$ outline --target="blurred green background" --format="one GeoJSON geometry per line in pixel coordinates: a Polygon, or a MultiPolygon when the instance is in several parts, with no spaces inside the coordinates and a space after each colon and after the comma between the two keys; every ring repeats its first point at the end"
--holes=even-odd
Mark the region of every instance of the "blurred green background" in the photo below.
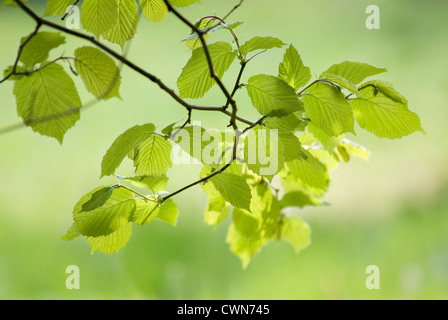
{"type": "MultiPolygon", "coordinates": [[[[56,140],[40,136],[27,127],[0,135],[0,299],[448,299],[448,131],[447,22],[448,2],[411,0],[393,1],[337,0],[293,1],[246,0],[244,4],[230,19],[246,22],[235,31],[243,40],[258,35],[276,36],[296,47],[313,74],[318,75],[332,64],[347,60],[365,62],[390,70],[380,78],[393,83],[408,99],[411,109],[420,115],[427,136],[419,133],[396,141],[382,140],[358,129],[358,135],[350,138],[367,147],[373,153],[370,162],[355,160],[340,167],[333,175],[331,190],[325,198],[332,206],[295,212],[313,228],[312,245],[297,256],[285,242],[268,244],[252,261],[246,270],[242,270],[239,259],[231,254],[225,240],[228,221],[214,230],[203,223],[205,197],[199,186],[175,198],[181,212],[177,228],[157,222],[145,227],[134,228],[130,242],[119,254],[108,256],[98,253],[91,255],[89,245],[81,238],[68,243],[58,240],[70,225],[72,208],[80,197],[97,186],[111,182],[107,178],[99,182],[101,157],[116,137],[130,126],[151,122],[162,126],[186,117],[185,111],[153,84],[127,68],[123,68],[122,98],[100,103],[82,113],[81,121],[67,133],[62,147],[56,140]],[[366,6],[377,3],[381,11],[381,30],[366,30],[366,6]],[[78,265],[81,273],[81,289],[69,291],[65,286],[67,265],[78,265]],[[365,286],[368,265],[378,265],[381,271],[381,290],[367,290],[365,286]]],[[[140,21],[138,33],[130,48],[129,58],[160,77],[174,89],[181,69],[190,55],[180,40],[190,31],[170,15],[159,26],[144,19],[140,21]]],[[[17,8],[0,9],[0,70],[14,62],[20,38],[33,31],[34,23],[17,8]]],[[[202,5],[197,4],[181,10],[192,20],[213,13],[224,14],[238,1],[202,0],[202,5]]],[[[16,114],[12,82],[0,85],[1,107],[0,128],[20,122],[16,114]]],[[[275,74],[285,50],[273,50],[253,60],[244,78],[259,73],[275,74]]],[[[181,166],[170,170],[170,191],[196,179],[200,170],[198,166],[181,166]]],[[[243,91],[238,96],[243,116],[256,119],[256,115],[243,91]]],[[[206,127],[217,127],[227,124],[225,117],[208,114],[194,114],[206,118],[206,127]]],[[[215,89],[202,103],[219,104],[223,100],[222,93],[215,89]]],[[[64,54],[69,55],[84,42],[69,38],[64,54]]],[[[237,71],[236,65],[224,79],[230,87],[237,71]]],[[[77,83],[84,102],[91,100],[78,78],[77,83]]],[[[212,35],[211,41],[222,39],[231,40],[226,33],[212,35]]],[[[125,175],[132,169],[124,165],[119,173],[125,175]]],[[[43,13],[44,7],[34,5],[37,12],[43,13]]]]}

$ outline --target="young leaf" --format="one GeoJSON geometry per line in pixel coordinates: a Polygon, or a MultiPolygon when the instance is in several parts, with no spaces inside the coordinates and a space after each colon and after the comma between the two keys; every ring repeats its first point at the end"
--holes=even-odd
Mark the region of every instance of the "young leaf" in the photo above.
{"type": "Polygon", "coordinates": [[[65,235],[60,238],[60,240],[65,241],[70,241],[82,235],[76,230],[76,229],[74,225],[72,225],[67,231],[65,235]]]}
{"type": "MultiPolygon", "coordinates": [[[[217,83],[210,75],[210,71],[205,54],[204,49],[201,47],[192,52],[192,56],[184,68],[177,82],[181,98],[201,98],[217,83]]],[[[218,42],[208,46],[214,69],[220,79],[230,67],[237,56],[232,51],[231,45],[225,42],[218,42]]]]}
{"type": "Polygon", "coordinates": [[[336,137],[327,135],[327,134],[317,127],[311,122],[310,122],[307,127],[307,131],[311,133],[322,145],[329,153],[332,153],[333,151],[339,144],[344,137],[344,135],[343,135],[336,137]]]}
{"type": "MultiPolygon", "coordinates": [[[[4,78],[9,77],[8,80],[11,81],[15,81],[20,79],[26,75],[20,74],[15,74],[11,76],[9,76],[13,71],[14,67],[15,66],[11,65],[6,68],[3,73],[4,78]]],[[[16,68],[15,72],[18,73],[26,73],[28,72],[26,68],[20,66],[16,66],[16,68]]]]}
{"type": "MultiPolygon", "coordinates": [[[[190,50],[194,50],[198,48],[202,47],[202,43],[197,33],[193,30],[192,30],[189,36],[185,37],[182,41],[186,41],[186,45],[190,50]]],[[[196,27],[200,30],[202,31],[207,28],[212,26],[214,20],[212,19],[204,19],[197,23],[196,22],[196,27]]],[[[204,40],[206,41],[210,38],[210,33],[208,33],[203,35],[204,40]]]]}
{"type": "Polygon", "coordinates": [[[249,211],[250,209],[251,197],[251,191],[245,179],[243,177],[230,173],[224,172],[217,175],[210,179],[210,180],[225,200],[234,206],[249,211]]]}
{"type": "Polygon", "coordinates": [[[71,6],[74,2],[73,0],[48,0],[46,8],[44,15],[47,16],[53,16],[65,14],[66,12],[67,7],[71,6]]]}
{"type": "Polygon", "coordinates": [[[260,237],[259,232],[261,228],[261,224],[262,222],[260,217],[249,212],[238,208],[234,208],[232,215],[233,222],[236,230],[242,235],[246,238],[251,239],[256,239],[260,237]]]}
{"type": "Polygon", "coordinates": [[[308,151],[321,163],[325,166],[328,171],[332,171],[336,170],[339,166],[341,159],[340,155],[338,151],[338,150],[340,146],[337,146],[331,153],[325,149],[313,148],[308,151]]]}
{"type": "Polygon", "coordinates": [[[311,232],[309,226],[296,217],[292,216],[285,218],[281,227],[281,234],[283,238],[291,244],[297,253],[301,250],[309,246],[311,242],[310,239],[311,232]]]}
{"type": "Polygon", "coordinates": [[[34,131],[55,138],[62,144],[64,135],[68,129],[72,127],[80,118],[79,111],[81,107],[81,102],[78,93],[72,80],[60,65],[53,63],[42,69],[38,72],[33,73],[16,81],[14,85],[14,93],[16,97],[18,114],[24,121],[27,126],[31,126],[34,131]]]}
{"type": "Polygon", "coordinates": [[[168,181],[168,177],[164,174],[160,176],[140,176],[125,178],[123,180],[131,181],[134,185],[140,188],[142,188],[150,190],[154,193],[156,193],[162,191],[167,187],[168,181]]]}
{"type": "MultiPolygon", "coordinates": [[[[204,33],[204,41],[209,37],[210,33],[218,31],[224,29],[232,30],[243,24],[242,20],[229,23],[224,23],[214,26],[211,25],[216,20],[212,18],[208,19],[204,19],[198,24],[198,29],[204,33]]],[[[189,36],[185,37],[182,41],[186,41],[189,48],[193,50],[201,46],[202,45],[198,34],[193,30],[189,36]],[[193,49],[187,42],[195,40],[197,41],[190,43],[199,43],[193,49]]]]}
{"type": "Polygon", "coordinates": [[[142,9],[142,11],[146,18],[157,23],[161,21],[166,17],[168,10],[168,9],[164,1],[165,0],[140,0],[140,5],[142,9]]]}
{"type": "Polygon", "coordinates": [[[177,205],[176,205],[172,199],[168,199],[160,206],[160,210],[157,216],[157,219],[163,221],[172,225],[175,226],[177,225],[177,220],[179,213],[177,205]]]}
{"type": "Polygon", "coordinates": [[[269,186],[265,183],[259,183],[252,186],[252,191],[251,214],[259,218],[261,222],[260,235],[263,238],[267,240],[271,238],[276,234],[279,227],[279,223],[281,220],[280,206],[277,197],[273,195],[273,194],[269,186]]]}
{"type": "Polygon", "coordinates": [[[371,87],[367,87],[362,90],[362,94],[366,97],[363,99],[359,98],[351,100],[355,117],[360,126],[381,138],[395,139],[404,137],[418,131],[424,132],[419,119],[418,115],[410,111],[405,103],[393,101],[380,92],[375,93],[375,89],[371,87]]]}
{"type": "Polygon", "coordinates": [[[116,25],[111,29],[104,34],[103,33],[103,37],[111,42],[119,44],[123,49],[127,41],[133,38],[137,30],[138,18],[138,8],[137,3],[133,0],[118,0],[118,21],[116,25]]]}
{"type": "Polygon", "coordinates": [[[353,84],[358,84],[368,77],[378,74],[383,73],[388,71],[384,68],[378,68],[365,63],[353,62],[345,61],[341,63],[333,65],[329,69],[322,73],[321,78],[325,77],[325,74],[330,74],[338,76],[343,78],[349,81],[353,84]]]}
{"type": "Polygon", "coordinates": [[[92,253],[98,251],[107,254],[111,254],[119,252],[123,248],[125,247],[131,236],[132,232],[132,224],[128,223],[114,232],[110,234],[105,236],[93,237],[86,237],[86,239],[92,248],[92,253]]]}
{"type": "Polygon", "coordinates": [[[85,205],[80,203],[75,207],[74,216],[74,226],[78,232],[85,236],[95,237],[108,235],[114,232],[128,224],[136,208],[136,202],[134,199],[134,193],[122,188],[116,188],[106,202],[102,206],[87,212],[77,211],[80,206],[85,205]]]}
{"type": "Polygon", "coordinates": [[[244,141],[244,161],[247,165],[248,168],[258,175],[265,177],[270,180],[271,180],[276,173],[283,168],[283,161],[280,160],[281,154],[279,144],[279,135],[277,131],[262,127],[256,127],[248,133],[247,137],[244,141]]]}
{"type": "Polygon", "coordinates": [[[259,37],[259,36],[253,38],[249,40],[243,45],[240,48],[240,52],[244,55],[257,50],[262,50],[266,49],[279,48],[283,47],[285,44],[280,40],[276,38],[272,37],[259,37]]]}
{"type": "Polygon", "coordinates": [[[111,58],[96,48],[90,47],[83,47],[76,49],[75,54],[76,59],[75,62],[75,67],[77,72],[81,77],[88,91],[95,95],[98,99],[102,99],[106,100],[115,97],[120,98],[119,92],[119,88],[121,80],[120,71],[111,58]]]}
{"type": "Polygon", "coordinates": [[[126,156],[138,145],[144,141],[151,137],[156,127],[152,124],[147,124],[142,126],[137,125],[128,130],[119,136],[108,150],[102,161],[102,170],[101,177],[113,174],[118,167],[126,156]]]}
{"type": "Polygon", "coordinates": [[[169,3],[174,6],[183,7],[188,6],[196,2],[199,2],[200,4],[200,0],[170,0],[169,3]]]}
{"type": "Polygon", "coordinates": [[[298,111],[303,111],[303,107],[294,89],[282,80],[274,76],[266,75],[257,75],[250,78],[246,87],[252,102],[256,109],[263,115],[268,115],[274,112],[284,112],[284,115],[298,111]]]}
{"type": "Polygon", "coordinates": [[[286,178],[292,180],[298,181],[306,187],[310,188],[314,188],[319,190],[326,191],[328,186],[327,173],[325,167],[317,160],[313,156],[310,152],[302,148],[301,152],[304,156],[298,158],[285,164],[285,169],[287,170],[282,170],[281,175],[286,178]]]}
{"type": "Polygon", "coordinates": [[[207,195],[207,205],[205,211],[204,217],[205,221],[208,225],[216,227],[219,223],[223,221],[227,218],[229,211],[229,204],[223,198],[219,192],[214,186],[213,183],[207,183],[202,186],[207,195]]]}
{"type": "Polygon", "coordinates": [[[300,56],[298,52],[295,47],[291,45],[286,51],[283,61],[279,67],[279,78],[283,80],[292,87],[297,90],[305,85],[310,81],[311,77],[310,69],[304,65],[300,56]]]}
{"type": "Polygon", "coordinates": [[[339,76],[327,73],[323,75],[325,79],[326,79],[338,85],[342,88],[347,90],[351,93],[355,94],[359,97],[363,97],[361,93],[359,92],[357,87],[351,82],[339,76]]]}
{"type": "Polygon", "coordinates": [[[242,263],[243,270],[245,269],[249,263],[251,259],[255,256],[255,254],[259,252],[264,242],[260,239],[249,239],[245,237],[239,232],[236,229],[235,225],[233,223],[229,228],[228,235],[227,233],[226,242],[230,244],[230,249],[235,255],[239,257],[242,263]]]}
{"type": "MultiPolygon", "coordinates": [[[[4,7],[8,6],[6,5],[17,6],[17,4],[15,0],[3,0],[3,7],[4,7]]],[[[25,2],[28,0],[21,0],[21,2],[25,2]]]]}
{"type": "Polygon", "coordinates": [[[98,37],[108,31],[116,25],[118,21],[118,4],[117,0],[84,0],[82,8],[82,13],[81,20],[82,24],[86,30],[90,31],[98,37]]]}
{"type": "Polygon", "coordinates": [[[104,205],[109,199],[111,197],[114,190],[114,187],[109,186],[101,189],[92,194],[92,195],[91,199],[82,205],[82,209],[81,212],[84,212],[91,211],[100,207],[104,205]]]}
{"type": "Polygon", "coordinates": [[[367,161],[368,160],[369,160],[371,154],[368,150],[361,146],[356,144],[350,140],[344,139],[340,145],[340,147],[344,148],[349,155],[352,155],[367,161]]]}
{"type": "MultiPolygon", "coordinates": [[[[373,87],[374,89],[390,99],[398,103],[406,104],[406,106],[408,102],[407,99],[393,88],[392,84],[382,81],[378,80],[374,80],[362,84],[360,87],[361,89],[369,87],[373,87]]],[[[363,98],[363,96],[360,97],[363,98]]]]}
{"type": "Polygon", "coordinates": [[[346,100],[344,95],[335,87],[326,83],[318,83],[307,90],[302,99],[305,105],[305,109],[312,123],[317,127],[330,136],[336,137],[348,132],[354,133],[354,118],[352,109],[350,105],[346,100]]]}
{"type": "Polygon", "coordinates": [[[267,117],[264,122],[265,126],[270,129],[275,129],[282,133],[288,133],[298,131],[303,131],[308,123],[308,122],[301,119],[302,112],[295,112],[297,113],[292,113],[285,116],[276,116],[272,115],[267,117]]]}
{"type": "Polygon", "coordinates": [[[136,224],[141,225],[149,224],[158,217],[160,211],[160,207],[159,203],[145,200],[146,199],[137,199],[136,202],[136,209],[132,216],[131,220],[136,224]]]}
{"type": "Polygon", "coordinates": [[[172,147],[170,142],[159,136],[154,135],[137,146],[136,151],[136,155],[134,159],[134,164],[136,168],[136,174],[143,176],[160,176],[166,173],[172,165],[171,154],[172,147]]]}
{"type": "MultiPolygon", "coordinates": [[[[59,33],[49,32],[39,32],[30,40],[28,42],[23,49],[19,61],[23,63],[27,67],[33,68],[36,64],[41,63],[47,60],[49,56],[49,52],[53,49],[56,48],[65,43],[65,37],[59,33]]],[[[22,45],[28,37],[24,37],[20,40],[22,45]]]]}
{"type": "Polygon", "coordinates": [[[313,198],[308,194],[302,191],[296,191],[292,191],[285,194],[280,201],[280,204],[281,208],[294,207],[305,208],[303,207],[310,206],[319,206],[323,203],[313,198]]]}

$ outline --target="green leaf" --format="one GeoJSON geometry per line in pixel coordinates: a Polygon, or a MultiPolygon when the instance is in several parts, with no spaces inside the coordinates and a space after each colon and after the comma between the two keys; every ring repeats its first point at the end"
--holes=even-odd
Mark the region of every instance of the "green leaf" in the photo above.
{"type": "Polygon", "coordinates": [[[309,152],[320,162],[330,171],[336,170],[339,166],[341,159],[338,151],[339,147],[338,145],[332,153],[324,149],[320,149],[316,148],[310,149],[309,152]]]}
{"type": "Polygon", "coordinates": [[[169,3],[174,6],[183,7],[188,6],[196,2],[200,3],[200,0],[170,0],[169,3]]]}
{"type": "Polygon", "coordinates": [[[259,237],[258,233],[259,233],[261,226],[261,218],[247,211],[238,208],[234,208],[232,215],[233,222],[236,229],[240,234],[249,239],[255,239],[259,237]]]}
{"type": "Polygon", "coordinates": [[[105,39],[118,44],[124,49],[126,42],[134,38],[135,34],[137,30],[138,18],[138,8],[137,3],[133,0],[118,0],[118,20],[117,24],[103,35],[105,39]]]}
{"type": "Polygon", "coordinates": [[[303,207],[310,206],[319,206],[323,204],[319,201],[313,198],[308,194],[302,191],[292,191],[285,194],[280,201],[280,204],[281,208],[294,207],[305,208],[303,207]]]}
{"type": "Polygon", "coordinates": [[[338,85],[342,88],[347,90],[351,93],[355,94],[359,97],[363,97],[361,93],[359,92],[357,87],[351,82],[339,76],[326,73],[326,74],[323,75],[325,79],[326,79],[338,85]]]}
{"type": "MultiPolygon", "coordinates": [[[[65,37],[59,33],[49,32],[40,32],[33,36],[28,42],[23,49],[19,61],[23,63],[27,67],[34,67],[36,64],[41,63],[47,60],[49,56],[49,52],[53,49],[56,48],[65,43],[65,37]]],[[[24,37],[20,40],[22,45],[28,37],[24,37]]]]}
{"type": "Polygon", "coordinates": [[[310,81],[311,77],[310,69],[304,65],[300,56],[296,48],[291,45],[286,51],[283,61],[279,67],[279,78],[283,80],[292,87],[297,90],[305,85],[310,81]]]}
{"type": "Polygon", "coordinates": [[[346,100],[344,95],[335,87],[326,83],[317,83],[307,90],[302,99],[305,105],[305,109],[312,123],[328,135],[336,137],[348,132],[354,133],[354,118],[352,109],[350,105],[346,100]]]}
{"type": "Polygon", "coordinates": [[[229,204],[223,198],[219,192],[214,186],[213,183],[207,183],[202,186],[207,195],[207,204],[204,215],[205,221],[208,225],[216,227],[219,223],[223,221],[227,218],[229,211],[229,204]]]}
{"type": "Polygon", "coordinates": [[[76,229],[74,225],[72,225],[67,231],[65,235],[60,238],[60,240],[65,241],[70,241],[82,235],[76,230],[76,229]]]}
{"type": "Polygon", "coordinates": [[[269,186],[265,183],[259,183],[252,186],[252,192],[251,213],[255,216],[260,218],[261,224],[260,232],[259,236],[262,238],[267,240],[271,238],[276,234],[279,227],[279,223],[281,219],[280,206],[277,197],[273,195],[273,194],[269,186]]]}
{"type": "Polygon", "coordinates": [[[132,224],[128,223],[116,231],[110,234],[105,236],[93,237],[86,237],[87,241],[92,247],[92,254],[96,251],[108,254],[112,254],[118,252],[125,247],[131,236],[132,232],[132,224]]]}
{"type": "Polygon", "coordinates": [[[336,137],[327,135],[327,134],[317,127],[311,122],[308,125],[307,129],[322,145],[329,153],[332,153],[333,151],[339,144],[344,137],[344,135],[343,135],[336,137]]]}
{"type": "Polygon", "coordinates": [[[303,107],[294,89],[282,80],[276,77],[268,75],[257,75],[250,78],[246,87],[252,103],[259,112],[263,115],[268,115],[274,112],[284,112],[284,115],[298,111],[303,111],[303,107]]]}
{"type": "Polygon", "coordinates": [[[311,231],[308,225],[296,217],[291,216],[286,218],[283,222],[281,228],[281,234],[283,238],[291,244],[297,253],[301,250],[309,246],[311,242],[310,239],[311,231]]]}
{"type": "Polygon", "coordinates": [[[328,186],[327,174],[324,166],[316,159],[313,156],[310,152],[302,148],[300,151],[304,156],[296,159],[285,164],[285,169],[287,170],[282,170],[281,175],[286,178],[294,181],[294,180],[298,181],[302,184],[307,187],[314,188],[320,190],[326,191],[328,186]]]}
{"type": "Polygon", "coordinates": [[[264,123],[267,128],[271,129],[275,129],[282,133],[287,133],[299,131],[303,131],[308,122],[301,119],[302,112],[295,112],[297,113],[292,113],[285,116],[278,116],[280,117],[273,116],[269,116],[265,119],[264,123]]]}
{"type": "MultiPolygon", "coordinates": [[[[3,0],[3,7],[4,7],[8,6],[6,5],[17,6],[16,1],[14,0],[3,0]]],[[[28,0],[19,0],[22,2],[26,2],[28,0]]]]}
{"type": "Polygon", "coordinates": [[[27,126],[31,126],[34,131],[55,138],[62,143],[65,132],[70,128],[80,119],[79,110],[81,107],[81,102],[73,81],[60,65],[53,63],[37,72],[16,81],[14,85],[14,93],[16,97],[18,114],[24,121],[27,126]]]}
{"type": "Polygon", "coordinates": [[[349,155],[352,155],[360,158],[364,160],[369,160],[371,154],[368,150],[361,146],[356,144],[350,140],[344,139],[340,145],[340,147],[344,148],[349,155]]]}
{"type": "MultiPolygon", "coordinates": [[[[16,4],[15,0],[3,0],[3,8],[7,6],[12,6],[16,7],[17,6],[17,2],[16,4]]],[[[25,2],[29,0],[21,0],[21,2],[25,2]]]]}
{"type": "Polygon", "coordinates": [[[133,183],[132,184],[140,188],[142,188],[150,190],[154,193],[156,193],[165,190],[167,186],[169,178],[164,174],[160,176],[140,176],[125,178],[122,180],[130,181],[133,183]]]}
{"type": "Polygon", "coordinates": [[[119,18],[118,11],[118,2],[115,0],[84,0],[82,8],[82,13],[81,20],[82,24],[86,30],[90,31],[98,37],[113,28],[117,23],[119,18]]]}
{"type": "Polygon", "coordinates": [[[333,65],[329,69],[322,73],[320,78],[324,78],[325,74],[330,74],[334,75],[339,76],[347,80],[356,85],[363,81],[366,78],[378,74],[383,73],[388,71],[384,68],[378,68],[365,63],[353,62],[345,61],[341,63],[333,65]]]}
{"type": "Polygon", "coordinates": [[[180,131],[177,135],[175,141],[179,146],[182,150],[189,154],[193,158],[201,162],[203,161],[203,150],[208,146],[213,147],[220,147],[217,145],[223,141],[221,133],[217,132],[213,132],[211,130],[207,130],[198,125],[193,125],[191,126],[187,126],[180,131]],[[216,137],[213,136],[216,133],[216,137]],[[219,137],[219,140],[215,140],[219,137]]]}
{"type": "Polygon", "coordinates": [[[117,97],[120,98],[119,92],[119,88],[121,80],[120,71],[111,58],[96,48],[90,47],[83,47],[76,49],[75,54],[76,59],[75,62],[75,67],[77,72],[81,77],[88,91],[95,95],[99,99],[107,100],[113,97],[117,97]]]}
{"type": "Polygon", "coordinates": [[[145,200],[143,199],[137,199],[136,202],[136,209],[132,216],[131,221],[139,225],[143,225],[151,223],[153,220],[157,218],[160,210],[160,206],[159,203],[145,200]]]}
{"type": "Polygon", "coordinates": [[[157,23],[158,23],[163,20],[166,16],[168,12],[168,9],[164,1],[165,0],[140,0],[140,5],[142,9],[142,11],[146,18],[157,23]]]}
{"type": "MultiPolygon", "coordinates": [[[[382,81],[378,80],[374,80],[362,84],[360,87],[361,89],[369,87],[373,87],[374,89],[382,94],[391,100],[396,101],[394,102],[402,103],[407,105],[408,103],[407,99],[393,88],[392,84],[382,81]]],[[[360,98],[364,98],[363,96],[360,98]]]]}
{"type": "Polygon", "coordinates": [[[116,188],[106,202],[100,207],[88,212],[78,211],[80,206],[82,207],[85,203],[78,203],[74,212],[74,226],[78,232],[85,236],[95,237],[108,235],[114,232],[128,224],[136,208],[136,202],[134,199],[134,193],[128,190],[121,188],[116,188]]]}
{"type": "Polygon", "coordinates": [[[277,131],[262,127],[256,127],[248,133],[246,138],[244,141],[244,161],[250,170],[259,175],[268,178],[270,181],[276,173],[283,168],[283,162],[279,160],[281,158],[279,150],[279,135],[277,131]]]}
{"type": "Polygon", "coordinates": [[[393,101],[379,91],[375,94],[375,88],[368,87],[361,90],[365,98],[363,99],[359,98],[351,100],[355,117],[360,126],[381,138],[395,139],[404,137],[418,131],[424,132],[419,119],[418,115],[410,111],[405,103],[393,101]]]}
{"type": "MultiPolygon", "coordinates": [[[[190,50],[194,50],[203,46],[201,40],[198,35],[194,30],[192,30],[189,36],[185,37],[182,41],[186,41],[186,45],[190,50]]],[[[204,31],[209,29],[207,28],[211,28],[214,20],[212,19],[204,19],[199,22],[196,23],[196,26],[199,30],[204,31]]],[[[206,41],[209,39],[210,35],[209,33],[203,35],[204,41],[206,41]]]]}
{"type": "Polygon", "coordinates": [[[243,269],[245,269],[250,261],[260,250],[264,242],[260,239],[249,239],[245,237],[239,232],[236,229],[235,225],[233,223],[229,228],[229,230],[226,238],[226,242],[229,243],[231,251],[241,259],[243,269]]]}
{"type": "Polygon", "coordinates": [[[46,8],[44,15],[47,16],[53,16],[65,14],[66,12],[67,7],[71,6],[74,2],[73,0],[48,0],[46,8]]]}
{"type": "Polygon", "coordinates": [[[210,180],[225,200],[234,206],[241,209],[250,210],[251,197],[252,197],[250,188],[244,178],[240,176],[231,173],[223,172],[216,175],[210,179],[210,180]]]}
{"type": "MultiPolygon", "coordinates": [[[[223,23],[216,26],[211,26],[212,22],[217,21],[214,19],[205,19],[200,22],[200,23],[198,27],[199,30],[204,33],[204,40],[206,40],[206,36],[213,32],[220,31],[218,30],[225,29],[232,30],[243,24],[243,22],[241,21],[237,21],[229,23],[223,23]]],[[[193,30],[189,36],[185,37],[182,41],[188,41],[186,42],[196,39],[198,39],[199,35],[193,30]]],[[[200,38],[199,41],[199,46],[195,47],[194,49],[202,45],[201,44],[200,38]]],[[[188,45],[190,49],[192,48],[188,45]]]]}
{"type": "MultiPolygon", "coordinates": [[[[217,82],[211,77],[208,62],[202,47],[192,51],[192,56],[184,68],[177,82],[181,98],[202,98],[217,82]]],[[[211,58],[215,71],[220,79],[230,67],[237,56],[232,51],[231,45],[225,42],[218,42],[208,46],[211,58]]]]}
{"type": "Polygon", "coordinates": [[[140,126],[138,125],[131,128],[119,136],[108,150],[102,161],[102,170],[101,177],[113,174],[118,167],[126,156],[138,145],[146,140],[151,137],[156,127],[152,124],[145,124],[147,125],[140,126]]]}
{"type": "Polygon", "coordinates": [[[160,210],[157,216],[157,219],[163,221],[172,225],[175,226],[177,225],[177,220],[179,213],[177,205],[176,205],[172,199],[167,199],[169,200],[164,201],[160,208],[160,210]]]}
{"type": "MultiPolygon", "coordinates": [[[[5,78],[9,76],[8,81],[15,81],[20,79],[24,77],[26,75],[20,75],[14,74],[16,75],[8,76],[13,72],[13,70],[14,66],[11,65],[6,68],[3,73],[4,78],[5,78]]],[[[28,72],[26,68],[20,66],[16,66],[16,68],[15,72],[18,73],[26,73],[28,72]]]]}
{"type": "Polygon", "coordinates": [[[81,212],[84,212],[91,211],[100,207],[104,205],[111,196],[114,190],[114,187],[109,186],[101,189],[92,194],[92,195],[91,199],[82,205],[82,209],[81,212]]]}
{"type": "Polygon", "coordinates": [[[244,55],[257,50],[260,50],[276,48],[282,48],[285,44],[280,40],[276,38],[272,37],[261,37],[257,36],[249,40],[243,45],[240,48],[240,52],[244,55]]]}
{"type": "Polygon", "coordinates": [[[153,134],[151,137],[137,146],[136,151],[136,155],[134,159],[134,165],[136,168],[136,174],[143,176],[160,176],[166,173],[172,165],[171,154],[172,147],[170,142],[161,137],[153,134]]]}

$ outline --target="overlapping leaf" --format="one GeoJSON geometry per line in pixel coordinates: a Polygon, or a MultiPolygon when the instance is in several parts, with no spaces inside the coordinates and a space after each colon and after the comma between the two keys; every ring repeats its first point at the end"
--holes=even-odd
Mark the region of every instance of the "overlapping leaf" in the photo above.
{"type": "Polygon", "coordinates": [[[350,105],[346,100],[344,95],[335,87],[326,83],[318,83],[307,90],[302,99],[304,103],[307,114],[311,120],[312,123],[328,135],[336,137],[348,132],[354,133],[354,118],[352,109],[350,105]]]}
{"type": "Polygon", "coordinates": [[[298,111],[303,111],[303,106],[297,96],[294,89],[282,80],[274,76],[266,75],[257,75],[250,78],[246,87],[252,103],[259,112],[263,115],[268,115],[277,112],[282,112],[285,114],[292,113],[298,111]]]}
{"type": "MultiPolygon", "coordinates": [[[[181,98],[199,98],[204,96],[216,83],[216,82],[211,76],[208,62],[203,48],[201,47],[192,52],[192,56],[184,68],[177,82],[181,98]]],[[[236,56],[233,52],[231,45],[225,42],[218,42],[208,46],[211,58],[216,73],[220,79],[230,67],[236,56]]]]}
{"type": "Polygon", "coordinates": [[[47,136],[54,137],[61,143],[67,130],[73,126],[80,118],[79,111],[81,107],[81,102],[73,81],[60,65],[54,63],[26,77],[23,77],[15,82],[14,87],[14,93],[16,97],[18,114],[23,120],[26,125],[31,126],[33,130],[47,136]]]}
{"type": "Polygon", "coordinates": [[[99,99],[107,100],[113,97],[120,97],[119,92],[119,88],[121,81],[120,71],[111,58],[96,48],[90,47],[83,47],[76,49],[75,54],[75,66],[77,71],[81,77],[88,91],[95,95],[99,99]]]}
{"type": "Polygon", "coordinates": [[[366,97],[351,100],[355,117],[360,126],[381,138],[395,139],[403,137],[418,131],[424,132],[419,119],[418,115],[409,110],[406,103],[394,101],[387,96],[380,92],[376,92],[375,88],[369,86],[363,89],[362,94],[366,97]]]}

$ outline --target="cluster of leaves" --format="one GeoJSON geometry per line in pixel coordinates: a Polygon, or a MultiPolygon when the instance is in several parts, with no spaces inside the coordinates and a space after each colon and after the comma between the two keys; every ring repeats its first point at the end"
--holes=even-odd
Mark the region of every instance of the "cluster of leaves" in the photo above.
{"type": "MultiPolygon", "coordinates": [[[[210,130],[189,124],[194,107],[184,103],[189,112],[189,119],[182,127],[174,123],[160,130],[155,124],[136,125],[118,137],[106,153],[102,162],[102,176],[114,175],[125,157],[134,162],[135,177],[119,177],[116,185],[99,187],[82,197],[73,210],[73,225],[62,239],[69,240],[83,235],[95,250],[111,254],[125,246],[131,234],[132,223],[142,226],[156,220],[176,224],[178,209],[171,197],[200,183],[207,196],[208,201],[205,212],[205,223],[215,227],[227,219],[232,208],[231,221],[227,237],[231,251],[239,257],[245,267],[256,253],[269,241],[285,239],[298,251],[310,244],[310,227],[295,215],[287,214],[287,208],[323,205],[322,198],[328,189],[331,171],[336,169],[340,162],[348,162],[352,156],[369,159],[369,152],[346,138],[346,134],[355,134],[355,124],[381,138],[395,139],[423,130],[417,115],[409,110],[407,100],[388,83],[380,80],[366,81],[366,78],[386,72],[385,68],[379,68],[363,63],[346,61],[332,66],[314,80],[295,47],[273,37],[254,37],[241,45],[234,31],[242,22],[227,23],[214,16],[200,19],[189,36],[184,39],[192,53],[177,81],[179,96],[175,95],[177,101],[202,98],[220,80],[236,60],[242,65],[233,91],[223,107],[215,110],[226,113],[228,105],[232,105],[231,120],[235,133],[231,143],[211,142],[205,136],[214,136],[210,130]],[[176,192],[167,192],[168,181],[167,172],[173,165],[172,155],[175,144],[200,161],[203,149],[212,147],[223,158],[231,152],[227,165],[205,163],[199,181],[176,192]],[[244,81],[243,72],[247,64],[261,52],[287,47],[277,75],[257,74],[244,81]],[[244,89],[261,118],[254,122],[237,116],[235,92],[244,89]],[[213,31],[226,30],[233,36],[233,42],[220,41],[202,47],[213,31]],[[274,172],[264,173],[269,164],[254,156],[258,154],[277,155],[278,164],[274,172]],[[199,132],[200,141],[179,141],[176,136],[180,129],[199,132]],[[243,130],[238,129],[236,120],[250,126],[243,130]]],[[[73,56],[49,60],[49,52],[66,42],[61,33],[38,32],[39,24],[36,31],[22,40],[17,63],[5,70],[5,79],[13,80],[18,113],[33,130],[62,141],[64,134],[79,118],[81,102],[72,79],[59,62],[67,62],[72,74],[80,76],[89,92],[99,99],[119,98],[120,72],[114,61],[100,49],[88,46],[76,49],[73,56]]],[[[85,0],[82,9],[82,22],[87,31],[122,46],[135,35],[138,19],[136,2],[132,0],[85,0]]],[[[142,11],[149,20],[159,22],[167,15],[169,2],[161,0],[140,0],[142,11]]],[[[56,1],[48,0],[46,15],[63,14],[72,1],[56,1]]],[[[171,5],[185,6],[199,1],[195,0],[170,0],[171,5]]],[[[10,4],[16,2],[10,0],[3,3],[10,4]]]]}

